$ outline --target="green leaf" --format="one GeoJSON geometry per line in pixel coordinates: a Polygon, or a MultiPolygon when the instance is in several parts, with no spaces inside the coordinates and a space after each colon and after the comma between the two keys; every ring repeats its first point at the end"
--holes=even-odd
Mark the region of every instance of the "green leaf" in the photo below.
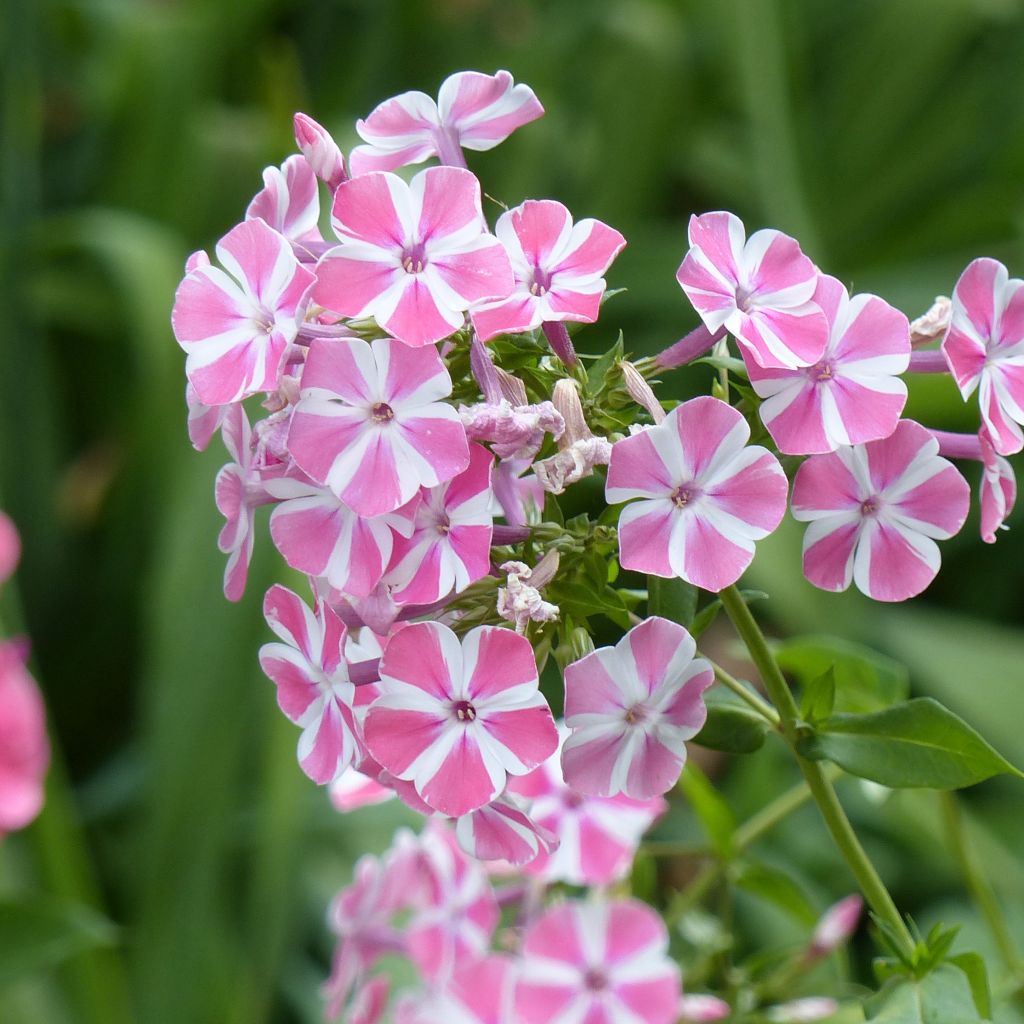
{"type": "Polygon", "coordinates": [[[624,340],[621,330],[615,344],[598,358],[588,369],[587,374],[589,391],[593,394],[599,393],[603,386],[606,376],[617,363],[624,357],[624,340]]]}
{"type": "Polygon", "coordinates": [[[715,849],[724,859],[732,859],[732,840],[736,825],[735,817],[729,805],[715,789],[702,771],[689,761],[679,780],[679,787],[688,799],[703,828],[715,849]]]}
{"type": "Polygon", "coordinates": [[[883,1024],[979,1024],[987,1019],[979,1014],[967,975],[957,966],[948,963],[940,966],[919,981],[904,976],[890,979],[881,990],[864,1003],[865,1019],[883,1024]]]}
{"type": "Polygon", "coordinates": [[[743,702],[741,698],[720,687],[716,687],[704,695],[708,711],[704,726],[691,742],[711,749],[738,754],[750,753],[763,746],[769,725],[764,718],[743,702]]]}
{"type": "Polygon", "coordinates": [[[788,640],[776,649],[776,658],[783,671],[792,675],[806,688],[832,668],[835,680],[835,706],[838,711],[860,713],[880,710],[906,698],[909,691],[907,670],[897,662],[866,647],[830,637],[804,637],[788,640]]]}
{"type": "Polygon", "coordinates": [[[971,991],[973,1000],[980,1016],[985,1019],[990,1018],[992,1014],[990,989],[985,961],[978,953],[966,952],[949,958],[949,963],[956,966],[966,975],[971,991]]]}
{"type": "Polygon", "coordinates": [[[50,900],[0,902],[0,987],[26,974],[54,966],[87,949],[112,945],[115,940],[115,928],[110,922],[93,911],[79,905],[70,905],[50,900]]]}
{"type": "MultiPolygon", "coordinates": [[[[689,628],[692,636],[696,639],[713,623],[722,607],[720,599],[715,598],[696,614],[689,628]]],[[[740,594],[748,605],[754,601],[767,599],[769,595],[765,592],[759,590],[741,589],[740,594]]]]}
{"type": "Polygon", "coordinates": [[[835,706],[836,686],[834,666],[830,666],[823,674],[815,679],[804,688],[800,706],[801,715],[807,722],[816,723],[828,718],[832,715],[835,706]]]}
{"type": "Polygon", "coordinates": [[[833,716],[800,742],[801,753],[813,759],[829,759],[852,774],[892,788],[918,788],[955,789],[971,785],[998,774],[1009,773],[1021,776],[1021,772],[1009,763],[966,723],[932,698],[918,698],[881,711],[865,714],[841,714],[833,716]]]}
{"type": "Polygon", "coordinates": [[[736,885],[745,891],[778,907],[800,923],[812,928],[818,917],[816,910],[799,884],[789,875],[778,869],[764,864],[748,862],[742,865],[735,877],[736,885]]]}
{"type": "Polygon", "coordinates": [[[648,578],[648,613],[652,616],[660,616],[688,628],[693,621],[696,613],[698,592],[696,587],[679,578],[667,578],[651,575],[648,578]]]}

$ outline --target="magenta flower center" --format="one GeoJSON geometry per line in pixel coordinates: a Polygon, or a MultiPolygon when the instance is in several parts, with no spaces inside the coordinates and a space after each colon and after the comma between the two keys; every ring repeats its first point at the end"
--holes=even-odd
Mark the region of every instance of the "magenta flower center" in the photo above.
{"type": "Polygon", "coordinates": [[[374,405],[371,409],[371,418],[376,423],[383,423],[390,422],[394,417],[394,411],[388,404],[381,402],[374,405]]]}
{"type": "Polygon", "coordinates": [[[828,360],[822,360],[812,366],[806,371],[810,380],[816,382],[827,382],[833,380],[835,375],[835,369],[833,363],[828,360]]]}
{"type": "Polygon", "coordinates": [[[532,282],[529,289],[530,293],[535,296],[542,296],[551,288],[551,275],[541,267],[537,266],[534,269],[532,282]]]}
{"type": "Polygon", "coordinates": [[[566,790],[563,796],[563,803],[566,808],[571,809],[576,809],[583,805],[585,801],[585,797],[573,790],[566,790]]]}
{"type": "Polygon", "coordinates": [[[589,968],[584,975],[584,986],[589,990],[595,992],[603,991],[609,987],[609,979],[606,973],[600,968],[589,968]]]}
{"type": "Polygon", "coordinates": [[[881,499],[877,496],[871,496],[862,503],[861,508],[861,512],[862,516],[867,517],[873,516],[877,514],[881,505],[881,499]]]}
{"type": "Polygon", "coordinates": [[[461,722],[473,722],[476,718],[477,713],[473,704],[470,701],[462,700],[453,703],[452,710],[457,720],[461,722]]]}
{"type": "Polygon", "coordinates": [[[677,508],[683,509],[697,499],[700,495],[700,489],[692,484],[687,484],[678,486],[670,495],[670,498],[677,508]]]}
{"type": "Polygon", "coordinates": [[[446,513],[440,514],[436,523],[436,528],[438,533],[443,536],[446,536],[450,533],[451,527],[450,519],[446,513]]]}
{"type": "Polygon", "coordinates": [[[637,703],[627,709],[625,716],[625,721],[631,725],[638,725],[642,724],[650,718],[649,710],[641,703],[637,703]]]}
{"type": "Polygon", "coordinates": [[[427,263],[426,256],[425,247],[423,243],[417,243],[403,251],[402,266],[405,271],[410,274],[418,274],[423,271],[427,263]]]}
{"type": "Polygon", "coordinates": [[[749,312],[753,304],[754,290],[739,286],[736,291],[736,296],[735,300],[737,308],[741,311],[745,312],[749,312]]]}

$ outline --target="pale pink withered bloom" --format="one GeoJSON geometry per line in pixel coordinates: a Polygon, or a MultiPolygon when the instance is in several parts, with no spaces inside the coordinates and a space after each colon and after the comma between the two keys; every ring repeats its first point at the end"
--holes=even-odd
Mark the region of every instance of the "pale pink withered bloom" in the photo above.
{"type": "Polygon", "coordinates": [[[449,481],[421,491],[421,499],[415,511],[412,528],[405,535],[396,536],[391,562],[384,579],[392,589],[393,599],[400,604],[428,604],[439,600],[450,593],[459,593],[489,572],[493,520],[491,512],[492,496],[490,483],[494,458],[484,447],[471,444],[469,465],[463,472],[449,481]]]}
{"type": "Polygon", "coordinates": [[[907,371],[911,350],[907,317],[877,296],[865,294],[850,297],[840,281],[822,273],[813,298],[827,318],[831,332],[824,353],[814,365],[797,369],[762,368],[752,359],[746,360],[750,382],[763,401],[759,416],[784,454],[812,454],[833,451],[836,447],[879,439],[893,433],[907,399],[907,387],[898,375],[907,371]]]}
{"type": "Polygon", "coordinates": [[[370,171],[391,170],[436,156],[444,163],[464,166],[463,148],[478,151],[489,150],[509,136],[515,129],[540,117],[545,112],[532,90],[524,84],[515,85],[509,72],[502,70],[493,75],[467,71],[450,75],[441,86],[437,102],[422,92],[410,91],[382,103],[364,120],[357,121],[356,130],[367,144],[353,149],[350,155],[352,174],[363,175],[370,171]]]}
{"type": "Polygon", "coordinates": [[[990,441],[986,430],[982,428],[979,434],[983,468],[980,490],[981,519],[980,528],[983,541],[990,544],[996,541],[997,531],[1007,529],[1005,521],[1013,510],[1016,499],[1016,483],[1014,470],[1009,461],[998,454],[990,441]]]}
{"type": "Polygon", "coordinates": [[[708,1024],[728,1018],[732,1013],[732,1009],[728,1003],[714,996],[706,994],[685,994],[680,1001],[680,1024],[708,1024]]]}
{"type": "Polygon", "coordinates": [[[330,133],[317,122],[306,114],[297,111],[293,119],[293,124],[296,143],[315,175],[319,178],[333,191],[346,177],[344,160],[340,150],[330,133]]]}
{"type": "Polygon", "coordinates": [[[489,443],[497,457],[504,459],[532,459],[542,445],[546,432],[557,440],[566,428],[563,419],[550,401],[514,406],[504,399],[495,402],[482,402],[469,406],[461,405],[458,410],[469,439],[489,443]]]}
{"type": "Polygon", "coordinates": [[[1024,424],[1024,280],[1009,278],[1005,265],[993,259],[979,258],[969,264],[958,281],[952,299],[952,321],[941,348],[965,401],[977,390],[982,418],[996,452],[1001,455],[1012,454],[1024,448],[1024,436],[1019,425],[1024,424]]]}
{"type": "Polygon", "coordinates": [[[540,854],[546,854],[558,848],[559,840],[554,832],[538,824],[507,789],[506,792],[487,805],[457,819],[455,832],[460,848],[470,856],[482,861],[500,861],[516,866],[529,864],[540,854]]]}
{"type": "MultiPolygon", "coordinates": [[[[523,869],[527,874],[536,875],[548,883],[559,882],[582,886],[605,885],[621,880],[629,871],[643,834],[667,809],[667,804],[661,796],[638,801],[621,794],[613,797],[600,797],[577,792],[564,782],[559,755],[555,754],[527,776],[510,780],[509,789],[529,799],[529,813],[536,823],[558,837],[558,848],[546,854],[542,852],[523,869]]],[[[568,730],[561,724],[559,731],[562,742],[569,735],[568,730]]]]}
{"type": "Polygon", "coordinates": [[[261,219],[291,242],[323,241],[318,227],[319,213],[319,195],[317,179],[307,160],[301,155],[296,154],[287,158],[280,167],[267,167],[263,172],[264,187],[252,200],[246,210],[246,220],[261,219]]]}
{"type": "Polygon", "coordinates": [[[0,584],[4,583],[13,573],[20,559],[21,547],[20,538],[16,528],[11,520],[4,512],[0,511],[0,584]]]}
{"type": "Polygon", "coordinates": [[[299,264],[287,239],[260,220],[248,220],[236,226],[221,239],[216,248],[216,255],[226,271],[211,265],[198,265],[188,273],[177,289],[171,323],[178,342],[187,353],[186,372],[200,402],[209,405],[228,404],[255,393],[276,391],[282,359],[297,333],[308,291],[316,278],[299,264]]]}
{"type": "Polygon", "coordinates": [[[434,167],[420,172],[408,184],[392,173],[374,173],[344,181],[333,195],[332,226],[342,244],[327,251],[319,262],[313,295],[317,303],[348,318],[373,317],[386,332],[413,347],[433,344],[464,326],[465,312],[473,303],[509,294],[514,284],[508,257],[500,241],[489,233],[482,213],[480,184],[469,171],[452,167],[434,167]]]}
{"type": "Polygon", "coordinates": [[[530,925],[524,936],[522,959],[515,987],[515,1019],[521,1024],[674,1024],[678,1017],[681,983],[679,967],[668,957],[668,934],[662,919],[649,907],[635,899],[610,902],[571,902],[548,910],[530,925]]]}
{"type": "Polygon", "coordinates": [[[803,566],[806,579],[823,590],[836,591],[846,590],[852,581],[866,595],[880,601],[902,601],[919,594],[933,581],[941,562],[936,540],[952,537],[963,525],[969,506],[969,486],[953,465],[939,456],[939,442],[924,428],[911,420],[902,420],[891,437],[807,458],[795,475],[792,513],[797,520],[810,523],[803,540],[803,566]]]}
{"type": "Polygon", "coordinates": [[[328,489],[312,482],[304,475],[289,474],[267,482],[266,489],[280,502],[270,516],[270,531],[274,544],[290,566],[314,577],[321,577],[337,592],[359,598],[366,597],[380,581],[392,556],[395,533],[409,535],[413,531],[419,496],[415,495],[405,504],[392,512],[370,517],[359,516],[328,489]]]}
{"type": "Polygon", "coordinates": [[[619,519],[620,561],[623,567],[664,577],[677,576],[714,593],[736,582],[754,558],[754,543],[774,531],[786,511],[787,479],[776,458],[761,446],[747,446],[749,427],[739,412],[716,398],[698,397],[682,404],[666,416],[665,421],[616,442],[612,449],[606,488],[607,501],[612,504],[635,498],[643,499],[624,508],[619,519]]]}
{"type": "Polygon", "coordinates": [[[548,200],[530,200],[502,215],[497,222],[495,232],[510,256],[516,286],[508,297],[474,306],[469,312],[475,329],[483,341],[502,333],[518,333],[538,328],[546,321],[565,321],[591,323],[596,321],[606,284],[602,276],[627,242],[619,232],[594,219],[586,219],[574,225],[569,210],[559,202],[548,200]]]}
{"type": "Polygon", "coordinates": [[[686,757],[685,741],[699,733],[708,714],[702,693],[715,682],[713,669],[705,659],[695,658],[696,644],[686,628],[655,615],[630,630],[615,647],[600,648],[565,668],[565,723],[571,733],[563,745],[561,761],[566,784],[580,793],[609,797],[621,793],[643,801],[667,792],[676,783],[686,757]]]}
{"type": "Polygon", "coordinates": [[[676,278],[712,335],[724,327],[759,366],[792,368],[811,365],[820,360],[829,336],[828,322],[813,298],[819,274],[810,259],[803,254],[796,240],[775,230],[763,229],[746,239],[744,226],[737,216],[727,212],[714,212],[691,217],[689,225],[690,249],[678,270],[676,278]]]}
{"type": "Polygon", "coordinates": [[[357,338],[315,339],[311,344],[302,377],[301,399],[292,415],[287,447],[298,466],[317,482],[324,484],[359,516],[375,516],[390,512],[412,499],[422,486],[431,487],[450,479],[468,467],[469,452],[465,431],[454,408],[442,401],[452,390],[452,381],[435,348],[414,349],[388,338],[368,343],[357,338]]]}
{"type": "Polygon", "coordinates": [[[815,1024],[820,1021],[824,1021],[836,1014],[839,1008],[837,1001],[828,997],[806,997],[770,1007],[765,1011],[765,1018],[775,1024],[815,1024]]]}
{"type": "Polygon", "coordinates": [[[44,779],[49,764],[50,752],[46,729],[44,703],[37,686],[25,666],[27,643],[15,641],[0,641],[0,836],[28,825],[39,813],[44,801],[44,779]]]}
{"type": "Polygon", "coordinates": [[[264,614],[270,628],[284,642],[267,644],[260,648],[259,661],[264,673],[276,684],[278,703],[285,715],[303,729],[298,745],[298,761],[304,772],[320,785],[332,782],[352,763],[357,751],[353,713],[354,687],[350,681],[344,656],[345,627],[324,601],[318,599],[313,611],[294,592],[275,584],[267,593],[264,602],[264,614]]]}
{"type": "Polygon", "coordinates": [[[857,927],[863,908],[863,899],[857,894],[851,894],[829,907],[816,924],[809,949],[809,955],[816,957],[827,955],[847,942],[857,927]]]}
{"type": "Polygon", "coordinates": [[[508,775],[523,775],[541,763],[557,747],[557,735],[549,707],[539,691],[536,665],[530,641],[508,629],[486,626],[473,629],[460,641],[450,628],[433,621],[408,625],[390,638],[380,665],[382,695],[371,707],[365,723],[364,738],[373,757],[398,778],[412,781],[423,800],[441,813],[457,818],[492,801],[504,789],[508,775]]]}

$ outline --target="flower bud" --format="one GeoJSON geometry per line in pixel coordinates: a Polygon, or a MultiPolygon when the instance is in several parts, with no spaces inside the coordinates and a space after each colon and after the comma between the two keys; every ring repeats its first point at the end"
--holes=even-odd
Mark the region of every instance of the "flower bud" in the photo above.
{"type": "Polygon", "coordinates": [[[728,1003],[711,995],[699,994],[683,996],[680,1002],[680,1024],[704,1024],[725,1019],[730,1016],[732,1011],[728,1003]]]}
{"type": "Polygon", "coordinates": [[[863,901],[859,895],[853,894],[837,902],[826,911],[819,921],[813,934],[809,954],[812,958],[826,955],[845,943],[855,930],[863,908],[863,901]]]}
{"type": "Polygon", "coordinates": [[[792,1001],[772,1007],[765,1012],[766,1019],[777,1024],[813,1024],[833,1016],[838,1010],[838,1003],[833,999],[826,997],[809,997],[792,1001]]]}
{"type": "Polygon", "coordinates": [[[294,115],[294,128],[296,143],[314,172],[332,191],[347,178],[342,155],[340,150],[329,133],[318,122],[300,112],[294,115]]]}
{"type": "Polygon", "coordinates": [[[626,390],[635,402],[647,410],[656,424],[661,423],[665,418],[665,412],[646,379],[640,373],[631,362],[624,360],[619,363],[625,382],[626,390]]]}

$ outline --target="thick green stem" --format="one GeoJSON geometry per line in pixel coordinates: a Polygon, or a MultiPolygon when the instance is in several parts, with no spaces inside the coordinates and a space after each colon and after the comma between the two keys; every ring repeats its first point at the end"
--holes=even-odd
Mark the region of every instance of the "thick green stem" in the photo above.
{"type": "Polygon", "coordinates": [[[892,898],[856,835],[839,801],[832,783],[819,763],[802,757],[796,747],[795,739],[800,717],[798,706],[763,634],[737,588],[732,586],[719,593],[722,605],[747,648],[753,662],[760,674],[770,697],[780,714],[782,731],[791,746],[805,780],[834,841],[846,861],[876,917],[888,926],[908,957],[914,952],[914,941],[892,898]]]}
{"type": "Polygon", "coordinates": [[[711,661],[716,680],[735,693],[770,723],[775,729],[780,727],[780,716],[772,706],[761,698],[758,694],[733,677],[724,668],[711,661]]]}

